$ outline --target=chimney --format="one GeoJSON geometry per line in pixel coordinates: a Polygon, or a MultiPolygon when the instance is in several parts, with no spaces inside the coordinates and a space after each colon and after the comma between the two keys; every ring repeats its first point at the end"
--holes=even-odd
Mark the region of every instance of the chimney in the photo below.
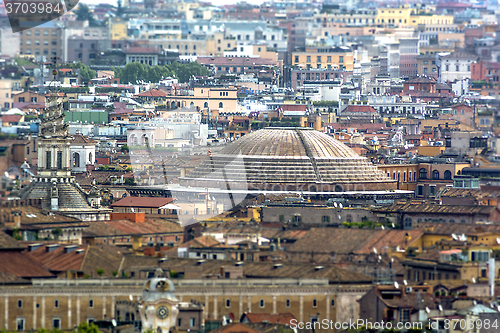
{"type": "Polygon", "coordinates": [[[13,221],[15,229],[16,228],[20,228],[21,220],[21,216],[20,214],[15,214],[13,217],[13,221]]]}

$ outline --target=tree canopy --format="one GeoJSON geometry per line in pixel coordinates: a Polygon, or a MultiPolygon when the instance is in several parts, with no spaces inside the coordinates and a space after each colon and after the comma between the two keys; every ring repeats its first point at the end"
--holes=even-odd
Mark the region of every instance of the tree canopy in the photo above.
{"type": "Polygon", "coordinates": [[[88,66],[80,62],[79,62],[75,64],[68,64],[67,67],[72,68],[78,68],[79,70],[82,81],[82,83],[87,84],[94,78],[97,76],[96,71],[93,70],[88,66]]]}
{"type": "Polygon", "coordinates": [[[159,82],[162,78],[173,77],[178,78],[181,83],[187,82],[191,76],[205,76],[210,74],[209,70],[196,62],[191,62],[187,64],[183,64],[176,62],[172,64],[164,66],[151,66],[146,64],[142,64],[138,62],[131,62],[122,68],[114,68],[115,77],[119,78],[122,83],[136,83],[137,81],[154,82],[159,82]]]}
{"type": "Polygon", "coordinates": [[[89,26],[93,26],[97,25],[95,19],[88,6],[80,2],[76,11],[75,12],[77,16],[76,20],[81,21],[87,21],[89,22],[89,26]]]}

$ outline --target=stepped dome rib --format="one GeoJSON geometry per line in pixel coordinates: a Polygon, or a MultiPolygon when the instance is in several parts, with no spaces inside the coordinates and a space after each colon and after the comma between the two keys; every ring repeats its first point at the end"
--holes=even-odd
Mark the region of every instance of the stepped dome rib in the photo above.
{"type": "Polygon", "coordinates": [[[248,134],[225,147],[218,153],[211,156],[187,175],[181,178],[181,185],[188,186],[227,189],[238,189],[280,191],[342,192],[347,191],[375,191],[396,189],[396,182],[390,179],[372,163],[342,143],[328,135],[309,128],[266,128],[248,134]]]}

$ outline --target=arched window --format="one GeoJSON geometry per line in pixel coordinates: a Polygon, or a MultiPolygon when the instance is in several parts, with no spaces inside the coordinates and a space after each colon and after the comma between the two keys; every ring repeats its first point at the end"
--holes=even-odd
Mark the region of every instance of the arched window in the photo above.
{"type": "Polygon", "coordinates": [[[405,229],[412,228],[412,219],[410,217],[406,217],[404,220],[404,225],[405,229]]]}
{"type": "Polygon", "coordinates": [[[91,152],[89,154],[89,164],[93,164],[92,156],[93,158],[93,156],[91,152]]]}
{"type": "Polygon", "coordinates": [[[447,170],[444,173],[444,179],[447,180],[451,180],[452,178],[452,176],[451,171],[447,170]]]}
{"type": "Polygon", "coordinates": [[[208,108],[208,102],[205,102],[204,104],[204,108],[208,108]]]}
{"type": "Polygon", "coordinates": [[[425,168],[421,168],[419,171],[419,179],[427,179],[427,170],[425,168]]]}
{"type": "Polygon", "coordinates": [[[194,106],[194,102],[191,102],[190,104],[190,108],[193,109],[195,105],[194,106]]]}
{"type": "Polygon", "coordinates": [[[76,152],[73,155],[73,166],[76,167],[80,167],[80,154],[76,152]]]}
{"type": "Polygon", "coordinates": [[[223,103],[221,102],[219,102],[219,108],[223,108],[223,103]]]}
{"type": "Polygon", "coordinates": [[[347,214],[346,217],[346,222],[351,223],[352,221],[352,215],[351,214],[347,214]]]}
{"type": "Polygon", "coordinates": [[[433,170],[432,175],[432,179],[434,180],[438,180],[440,175],[439,176],[439,171],[437,170],[433,170]]]}

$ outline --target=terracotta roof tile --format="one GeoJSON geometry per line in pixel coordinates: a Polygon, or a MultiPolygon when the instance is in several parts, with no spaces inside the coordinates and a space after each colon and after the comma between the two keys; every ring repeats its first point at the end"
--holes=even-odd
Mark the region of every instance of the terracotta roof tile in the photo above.
{"type": "Polygon", "coordinates": [[[150,197],[135,197],[129,196],[118,201],[112,204],[111,203],[111,207],[130,207],[153,208],[158,208],[169,203],[173,202],[173,198],[150,197]]]}

